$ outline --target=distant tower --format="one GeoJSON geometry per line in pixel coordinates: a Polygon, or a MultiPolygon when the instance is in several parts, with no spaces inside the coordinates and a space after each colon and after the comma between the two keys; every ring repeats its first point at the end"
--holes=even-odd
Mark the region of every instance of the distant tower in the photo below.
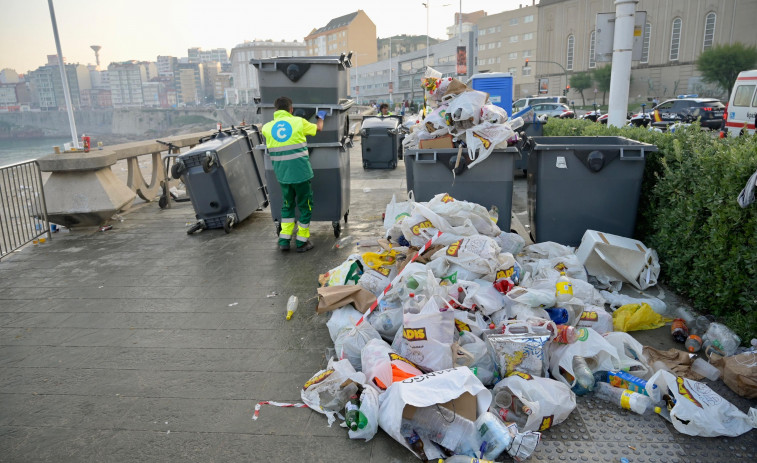
{"type": "Polygon", "coordinates": [[[90,47],[95,53],[97,70],[98,69],[99,71],[100,65],[99,51],[101,48],[101,46],[97,45],[91,45],[90,47]]]}

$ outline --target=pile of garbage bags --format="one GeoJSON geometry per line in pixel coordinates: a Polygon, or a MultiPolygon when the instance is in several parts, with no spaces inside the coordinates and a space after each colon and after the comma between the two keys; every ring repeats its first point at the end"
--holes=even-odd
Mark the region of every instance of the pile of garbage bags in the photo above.
{"type": "Polygon", "coordinates": [[[441,73],[429,67],[422,81],[422,85],[429,96],[426,107],[428,111],[410,123],[410,132],[403,140],[404,150],[422,148],[422,141],[450,137],[455,146],[466,146],[468,156],[464,163],[470,168],[483,161],[497,148],[504,148],[517,142],[518,138],[516,131],[525,124],[521,117],[508,118],[507,112],[502,108],[490,103],[488,94],[470,88],[460,81],[452,77],[443,78],[441,73]]]}
{"type": "MultiPolygon", "coordinates": [[[[605,310],[606,298],[618,295],[596,288],[617,289],[617,282],[589,276],[574,249],[550,241],[526,246],[521,236],[498,229],[495,218],[483,206],[440,194],[427,202],[392,200],[385,211],[385,234],[374,251],[354,255],[319,278],[325,289],[340,290],[348,286],[370,298],[355,297],[342,307],[330,306],[328,328],[336,352],[325,370],[317,372],[301,391],[304,403],[328,417],[329,424],[344,418],[350,438],[370,440],[380,428],[424,461],[461,455],[492,460],[507,456],[523,462],[536,449],[543,431],[559,425],[575,410],[577,395],[591,394],[639,414],[660,414],[682,433],[702,436],[739,435],[755,427],[757,412],[753,408],[748,416],[699,381],[676,375],[664,367],[653,368],[643,353],[645,348],[626,332],[616,330],[615,317],[605,310]]],[[[643,312],[642,317],[662,317],[645,302],[620,305],[622,311],[643,312]]]]}

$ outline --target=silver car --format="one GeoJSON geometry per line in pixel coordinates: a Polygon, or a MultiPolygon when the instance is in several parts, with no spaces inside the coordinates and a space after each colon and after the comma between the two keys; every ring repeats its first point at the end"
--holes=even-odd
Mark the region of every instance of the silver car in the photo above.
{"type": "Polygon", "coordinates": [[[537,117],[544,117],[548,118],[553,117],[565,117],[566,112],[572,114],[572,110],[566,104],[558,103],[539,103],[532,106],[534,112],[537,117]]]}

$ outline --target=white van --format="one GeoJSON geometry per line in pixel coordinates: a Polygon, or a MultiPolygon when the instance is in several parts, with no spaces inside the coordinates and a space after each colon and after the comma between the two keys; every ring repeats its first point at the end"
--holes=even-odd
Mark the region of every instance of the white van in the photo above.
{"type": "Polygon", "coordinates": [[[757,121],[757,70],[750,70],[739,73],[730,97],[725,113],[726,119],[725,124],[725,128],[730,136],[737,136],[748,133],[755,134],[755,124],[757,121]]]}
{"type": "Polygon", "coordinates": [[[539,97],[522,98],[515,101],[512,106],[513,110],[512,112],[515,113],[528,106],[532,106],[539,103],[562,103],[567,105],[569,104],[567,96],[541,96],[539,97]]]}

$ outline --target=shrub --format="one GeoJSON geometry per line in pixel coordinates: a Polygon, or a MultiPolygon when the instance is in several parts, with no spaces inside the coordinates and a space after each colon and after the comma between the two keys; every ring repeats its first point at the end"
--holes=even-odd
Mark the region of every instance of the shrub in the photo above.
{"type": "Polygon", "coordinates": [[[551,119],[545,127],[545,136],[582,135],[587,136],[616,135],[656,145],[659,150],[647,157],[637,219],[636,236],[658,252],[662,269],[661,279],[677,293],[690,299],[696,309],[723,317],[746,343],[757,331],[757,222],[757,202],[742,210],[735,199],[757,168],[757,136],[719,139],[709,132],[702,132],[697,124],[669,133],[659,133],[642,128],[610,127],[588,121],[551,119]]]}

